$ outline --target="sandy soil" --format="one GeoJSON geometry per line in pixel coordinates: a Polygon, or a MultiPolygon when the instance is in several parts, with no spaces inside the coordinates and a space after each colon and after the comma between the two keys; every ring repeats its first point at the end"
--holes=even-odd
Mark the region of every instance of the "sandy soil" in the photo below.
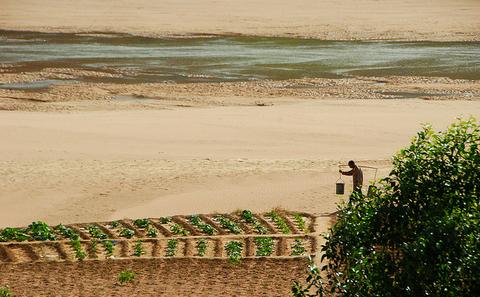
{"type": "Polygon", "coordinates": [[[0,271],[0,281],[10,284],[16,296],[152,296],[289,296],[293,278],[303,280],[306,276],[307,258],[293,258],[289,259],[244,259],[240,265],[232,266],[227,260],[211,259],[143,259],[110,261],[58,262],[28,264],[4,265],[0,271]],[[119,273],[127,268],[137,273],[134,282],[123,285],[119,284],[117,278],[119,273]]]}
{"type": "Polygon", "coordinates": [[[91,0],[78,1],[70,0],[45,0],[41,2],[30,0],[2,0],[0,16],[0,29],[45,31],[78,32],[100,31],[105,32],[124,32],[152,36],[164,36],[226,34],[237,34],[273,36],[296,36],[329,39],[392,39],[415,40],[480,40],[480,2],[475,0],[345,0],[341,1],[335,0],[241,0],[220,1],[210,0],[166,0],[162,1],[144,0],[137,1],[91,0]]]}
{"type": "MultiPolygon", "coordinates": [[[[0,226],[25,225],[36,219],[46,220],[49,224],[107,220],[128,217],[154,217],[177,214],[206,213],[217,211],[228,212],[240,208],[248,208],[258,211],[267,210],[277,206],[319,214],[334,212],[339,198],[333,194],[334,184],[338,177],[337,164],[353,158],[364,164],[379,167],[381,176],[388,172],[390,155],[407,144],[422,123],[429,122],[442,129],[459,115],[480,115],[480,103],[476,101],[371,100],[322,100],[271,106],[180,108],[169,110],[106,111],[61,113],[17,112],[0,112],[0,173],[1,203],[0,226]]],[[[366,170],[367,179],[373,179],[373,173],[366,170]]]]}
{"type": "MultiPolygon", "coordinates": [[[[428,100],[480,100],[480,81],[453,79],[438,77],[427,77],[391,76],[389,77],[361,77],[336,79],[314,78],[295,79],[280,81],[265,80],[261,81],[210,83],[172,83],[112,84],[97,82],[51,85],[48,89],[37,90],[14,90],[0,89],[0,110],[51,111],[162,109],[181,107],[230,106],[264,106],[322,99],[395,99],[416,98],[428,100]]],[[[62,79],[68,73],[68,78],[87,78],[92,79],[92,75],[101,76],[99,72],[93,73],[70,69],[45,69],[44,71],[27,73],[0,73],[0,83],[23,82],[48,79],[62,79]]]]}

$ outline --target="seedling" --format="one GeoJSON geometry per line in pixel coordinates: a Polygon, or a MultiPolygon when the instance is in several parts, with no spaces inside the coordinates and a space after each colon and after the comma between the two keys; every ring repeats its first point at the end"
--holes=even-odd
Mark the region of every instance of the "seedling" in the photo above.
{"type": "Polygon", "coordinates": [[[89,233],[93,238],[102,239],[106,239],[108,238],[107,234],[104,233],[99,227],[94,225],[91,225],[87,227],[87,229],[89,233]]]}
{"type": "Polygon", "coordinates": [[[255,238],[255,243],[257,247],[257,250],[256,255],[259,256],[271,256],[273,252],[274,248],[274,240],[270,237],[259,237],[255,238]]]}
{"type": "Polygon", "coordinates": [[[167,243],[166,256],[171,257],[175,256],[177,249],[178,244],[178,240],[176,239],[169,239],[167,243]]]}
{"type": "Polygon", "coordinates": [[[134,225],[138,227],[139,228],[147,228],[151,223],[149,219],[137,219],[134,221],[134,225]]]}
{"type": "Polygon", "coordinates": [[[160,217],[159,220],[161,224],[169,224],[167,223],[171,222],[171,217],[160,217]]]}
{"type": "Polygon", "coordinates": [[[256,233],[263,234],[267,234],[268,232],[267,228],[261,224],[258,220],[250,210],[243,210],[240,215],[243,220],[244,221],[249,224],[253,225],[253,228],[256,233]]]}
{"type": "Polygon", "coordinates": [[[230,241],[225,245],[225,249],[227,253],[230,263],[235,264],[239,264],[242,258],[242,256],[243,244],[239,241],[230,241]]]}
{"type": "Polygon", "coordinates": [[[35,222],[32,222],[25,231],[30,235],[31,239],[36,240],[42,241],[49,240],[56,240],[56,237],[52,229],[46,223],[39,221],[35,222]]]}
{"type": "Polygon", "coordinates": [[[138,257],[139,257],[144,254],[145,254],[145,250],[143,248],[142,243],[141,241],[137,241],[134,248],[134,255],[138,257]]]}
{"type": "Polygon", "coordinates": [[[0,297],[14,297],[14,296],[11,289],[7,286],[8,287],[0,287],[0,297]]]}
{"type": "Polygon", "coordinates": [[[174,233],[176,235],[186,236],[189,235],[189,232],[182,227],[182,226],[178,224],[174,224],[170,229],[172,233],[174,233]]]}
{"type": "Polygon", "coordinates": [[[291,247],[292,249],[291,256],[297,256],[304,255],[305,253],[305,249],[303,245],[303,241],[300,239],[295,239],[295,240],[291,247]]]}
{"type": "Polygon", "coordinates": [[[110,223],[111,228],[115,228],[114,229],[119,227],[120,225],[121,224],[117,221],[114,221],[110,223]]]}
{"type": "Polygon", "coordinates": [[[215,220],[220,223],[220,224],[223,228],[228,230],[232,233],[236,234],[240,234],[242,231],[238,225],[233,221],[221,215],[217,215],[216,217],[215,215],[215,220]]]}
{"type": "Polygon", "coordinates": [[[102,243],[104,247],[106,252],[106,256],[109,257],[113,256],[114,250],[115,245],[113,241],[109,240],[106,240],[102,242],[102,243]]]}
{"type": "Polygon", "coordinates": [[[1,242],[12,241],[24,241],[30,239],[30,236],[27,234],[25,229],[17,228],[12,228],[8,227],[4,229],[3,229],[0,234],[0,240],[1,242]]]}
{"type": "Polygon", "coordinates": [[[71,240],[71,242],[70,243],[73,248],[75,252],[75,257],[79,260],[81,261],[85,259],[86,255],[86,254],[82,249],[82,247],[79,239],[74,239],[76,240],[71,240]]]}
{"type": "Polygon", "coordinates": [[[206,253],[207,248],[208,244],[207,240],[205,239],[199,239],[196,246],[197,248],[197,255],[201,257],[203,257],[206,253]]]}
{"type": "Polygon", "coordinates": [[[203,222],[199,216],[195,215],[194,215],[189,218],[190,223],[195,226],[203,232],[209,235],[213,235],[215,231],[214,227],[208,224],[203,222]]]}
{"type": "Polygon", "coordinates": [[[299,229],[303,232],[307,232],[306,224],[303,217],[298,213],[294,213],[293,216],[297,224],[299,229]]]}
{"type": "Polygon", "coordinates": [[[66,238],[70,239],[71,240],[79,239],[79,235],[71,228],[67,227],[62,224],[60,224],[55,227],[55,229],[56,231],[66,238]]]}
{"type": "Polygon", "coordinates": [[[261,223],[257,221],[256,223],[255,221],[254,228],[255,232],[256,232],[260,234],[267,234],[268,232],[267,228],[265,226],[261,225],[261,223]]]}
{"type": "Polygon", "coordinates": [[[148,226],[147,232],[147,236],[152,238],[156,238],[158,235],[158,231],[157,229],[150,226],[149,228],[148,226]]]}
{"type": "Polygon", "coordinates": [[[96,239],[91,239],[90,242],[90,249],[93,255],[94,254],[95,256],[96,257],[97,250],[97,246],[98,242],[96,239]]]}
{"type": "Polygon", "coordinates": [[[290,234],[291,232],[291,230],[283,219],[279,214],[272,210],[271,212],[267,214],[275,223],[280,230],[285,234],[290,234]]]}
{"type": "Polygon", "coordinates": [[[119,236],[124,237],[129,239],[132,238],[135,234],[136,233],[132,230],[127,228],[124,228],[120,231],[119,236]]]}
{"type": "Polygon", "coordinates": [[[136,275],[133,271],[128,270],[124,270],[119,273],[118,279],[121,285],[123,285],[126,283],[131,282],[135,279],[136,275]]]}
{"type": "Polygon", "coordinates": [[[257,221],[255,217],[251,211],[249,210],[244,210],[241,212],[241,216],[243,220],[247,223],[253,224],[257,221]]]}

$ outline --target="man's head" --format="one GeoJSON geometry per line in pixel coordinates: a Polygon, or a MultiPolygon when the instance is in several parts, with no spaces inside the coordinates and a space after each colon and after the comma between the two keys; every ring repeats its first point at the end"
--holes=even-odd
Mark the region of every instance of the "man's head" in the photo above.
{"type": "Polygon", "coordinates": [[[352,160],[351,159],[348,163],[348,165],[350,168],[354,168],[355,166],[355,162],[352,160]]]}

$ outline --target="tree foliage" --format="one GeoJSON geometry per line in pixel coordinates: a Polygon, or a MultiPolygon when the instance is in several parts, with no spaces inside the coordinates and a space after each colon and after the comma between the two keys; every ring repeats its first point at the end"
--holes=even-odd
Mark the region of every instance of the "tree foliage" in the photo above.
{"type": "Polygon", "coordinates": [[[356,296],[478,296],[480,289],[480,126],[473,119],[466,121],[457,121],[444,132],[436,132],[426,125],[411,142],[410,146],[400,151],[393,159],[393,169],[388,177],[380,181],[378,188],[367,197],[352,197],[354,202],[341,207],[337,221],[326,237],[326,243],[323,247],[325,265],[322,269],[326,274],[324,291],[333,295],[356,296]]]}

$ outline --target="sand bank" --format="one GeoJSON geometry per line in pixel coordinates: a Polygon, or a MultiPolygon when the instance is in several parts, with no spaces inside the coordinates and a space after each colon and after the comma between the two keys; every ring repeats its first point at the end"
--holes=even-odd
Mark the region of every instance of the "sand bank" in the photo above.
{"type": "Polygon", "coordinates": [[[352,158],[364,164],[380,167],[380,175],[388,173],[389,157],[396,151],[407,144],[423,122],[429,122],[442,129],[460,115],[480,115],[479,101],[365,100],[326,100],[264,107],[238,107],[180,108],[172,110],[107,111],[63,113],[1,112],[0,121],[0,176],[1,200],[0,225],[25,225],[35,219],[45,220],[52,224],[113,219],[127,217],[139,217],[224,211],[246,208],[262,211],[278,206],[295,210],[304,210],[319,214],[333,212],[339,199],[333,193],[333,184],[338,177],[337,164],[352,158]]]}
{"type": "Polygon", "coordinates": [[[247,0],[219,1],[209,0],[119,1],[107,0],[101,1],[45,0],[41,2],[30,0],[3,0],[0,16],[0,29],[27,30],[51,32],[124,32],[148,36],[191,36],[221,34],[237,34],[271,36],[287,36],[316,38],[333,40],[344,39],[390,39],[413,40],[480,40],[480,2],[473,0],[390,0],[386,1],[364,0],[300,0],[296,1],[284,0],[247,0]]]}

